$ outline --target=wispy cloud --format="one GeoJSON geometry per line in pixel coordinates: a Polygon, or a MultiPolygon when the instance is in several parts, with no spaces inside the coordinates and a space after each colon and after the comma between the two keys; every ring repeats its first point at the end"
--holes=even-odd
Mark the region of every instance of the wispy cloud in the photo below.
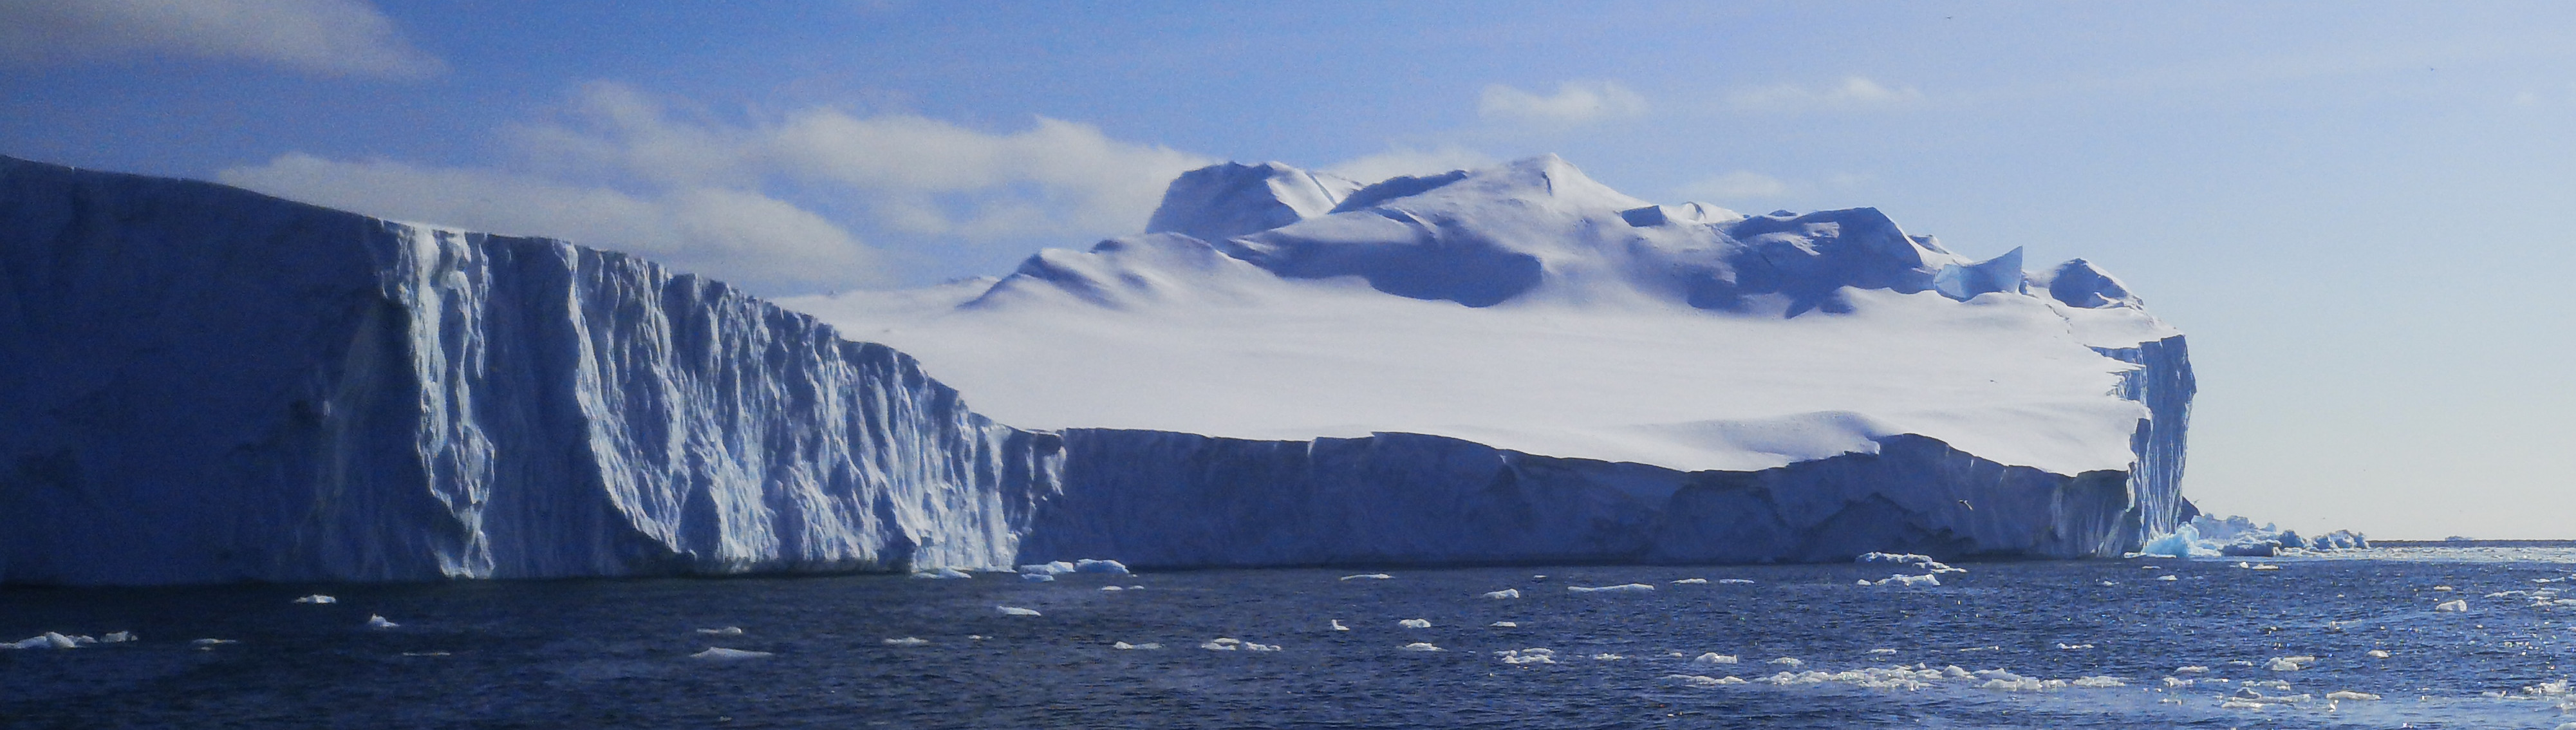
{"type": "Polygon", "coordinates": [[[1571,126],[1602,120],[1642,116],[1649,107],[1643,96],[1614,81],[1567,81],[1559,84],[1556,94],[1542,95],[1499,83],[1486,86],[1479,97],[1478,112],[1481,117],[1491,120],[1559,126],[1571,126]]]}
{"type": "Polygon", "coordinates": [[[1727,96],[1730,106],[1747,111],[1784,112],[1826,110],[1846,110],[1897,107],[1922,101],[1924,94],[1913,87],[1892,87],[1861,76],[1848,76],[1835,85],[1814,88],[1792,84],[1785,84],[1738,90],[1727,96]]]}
{"type": "Polygon", "coordinates": [[[337,161],[300,153],[220,173],[224,181],[268,193],[388,217],[510,233],[556,236],[600,247],[636,251],[675,265],[773,291],[830,289],[877,284],[888,278],[885,252],[862,241],[895,241],[902,251],[1042,238],[1051,244],[1138,232],[1172,178],[1211,159],[1162,147],[1115,140],[1090,125],[1039,117],[1025,130],[993,133],[911,114],[857,115],[833,108],[805,108],[764,122],[730,123],[677,114],[663,101],[620,84],[594,83],[576,93],[562,116],[506,130],[512,158],[493,168],[426,167],[391,161],[337,161]],[[816,211],[854,212],[841,223],[816,211]]]}
{"type": "Polygon", "coordinates": [[[383,13],[362,0],[15,0],[0,3],[0,57],[22,65],[161,57],[224,59],[267,63],[318,75],[390,78],[421,78],[445,73],[446,63],[408,44],[383,13]]]}

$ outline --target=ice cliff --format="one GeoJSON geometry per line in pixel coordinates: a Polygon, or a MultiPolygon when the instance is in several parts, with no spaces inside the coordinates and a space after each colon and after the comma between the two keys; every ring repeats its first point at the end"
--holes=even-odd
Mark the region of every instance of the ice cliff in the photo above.
{"type": "Polygon", "coordinates": [[[861,293],[787,300],[859,337],[903,347],[1002,421],[1065,435],[1064,489],[1040,507],[1021,555],[1025,561],[1112,554],[1139,566],[1506,562],[1838,560],[1881,549],[1943,556],[2104,556],[2129,551],[2197,514],[2179,491],[2192,380],[2182,334],[2152,317],[2120,281],[2083,260],[2025,273],[2019,250],[1977,261],[1866,209],[1747,216],[1704,204],[1656,205],[1615,192],[1552,156],[1497,167],[1355,185],[1274,163],[1206,167],[1175,182],[1145,235],[1034,255],[1009,276],[905,293],[861,293]]]}
{"type": "Polygon", "coordinates": [[[549,240],[499,237],[368,218],[204,183],[89,172],[0,157],[0,582],[123,584],[247,580],[359,580],[896,569],[912,564],[1008,567],[1037,500],[1058,484],[1060,437],[1011,429],[976,414],[907,356],[881,345],[847,342],[826,325],[715,283],[626,256],[549,240]]]}
{"type": "Polygon", "coordinates": [[[1552,156],[1483,169],[1362,184],[1279,164],[1214,166],[1181,176],[1142,235],[1032,255],[1011,275],[923,289],[760,301],[718,283],[599,249],[366,218],[202,183],[87,172],[0,157],[0,582],[124,583],[987,568],[1109,556],[1139,567],[1570,561],[1839,561],[1871,551],[1957,556],[2115,556],[2194,517],[2179,491],[2192,379],[2181,333],[2150,316],[2124,284],[2083,260],[2026,273],[2018,250],[1976,261],[1866,209],[1747,216],[1704,204],[1656,205],[1611,190],[1552,156]]]}

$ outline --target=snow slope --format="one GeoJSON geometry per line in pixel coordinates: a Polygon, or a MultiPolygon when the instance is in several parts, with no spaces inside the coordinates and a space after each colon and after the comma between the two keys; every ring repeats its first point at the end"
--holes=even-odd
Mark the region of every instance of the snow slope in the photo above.
{"type": "Polygon", "coordinates": [[[1010,566],[1035,501],[1058,488],[1060,438],[1002,426],[976,414],[908,357],[881,345],[846,342],[830,327],[707,280],[625,256],[549,240],[498,237],[367,218],[203,183],[88,172],[0,157],[0,582],[119,584],[262,580],[356,580],[888,569],[911,565],[1010,566]]]}
{"type": "Polygon", "coordinates": [[[1326,210],[1312,198],[1333,190],[1282,164],[1212,166],[1178,180],[1148,234],[1031,256],[1013,275],[922,290],[784,300],[855,335],[910,351],[1000,421],[1067,432],[1067,490],[1041,508],[1031,549],[1102,552],[1149,565],[1561,559],[1837,559],[1868,550],[2073,555],[2116,553],[2192,514],[2177,490],[2191,382],[2180,334],[2150,316],[2116,279],[2081,261],[2028,276],[2016,251],[1982,263],[1955,254],[1867,209],[1747,217],[1704,205],[1656,206],[1612,191],[1551,156],[1490,169],[1387,181],[1345,193],[1326,210]],[[1561,519],[1565,525],[1467,519],[1481,508],[1561,519]],[[1562,478],[1530,484],[1535,465],[1562,478]],[[1741,496],[1760,506],[1709,507],[1741,496]]]}

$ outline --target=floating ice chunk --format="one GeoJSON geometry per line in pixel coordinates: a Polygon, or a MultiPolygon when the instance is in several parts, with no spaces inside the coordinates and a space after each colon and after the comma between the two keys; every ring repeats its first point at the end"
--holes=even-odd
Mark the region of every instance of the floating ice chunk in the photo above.
{"type": "Polygon", "coordinates": [[[1022,565],[1016,567],[1021,574],[1038,575],[1056,575],[1076,572],[1077,568],[1073,563],[1065,561],[1055,561],[1047,563],[1022,565]]]}
{"type": "Polygon", "coordinates": [[[2219,707],[2223,709],[2235,709],[2260,711],[2266,706],[2262,703],[2243,700],[2230,699],[2221,703],[2219,707]]]}
{"type": "Polygon", "coordinates": [[[1496,621],[1488,624],[1489,627],[1508,628],[1518,628],[1518,623],[1511,621],[1496,621]]]}
{"type": "Polygon", "coordinates": [[[2210,671],[2207,666],[2180,666],[2173,671],[2178,674],[2187,673],[2205,673],[2210,671]]]}
{"type": "Polygon", "coordinates": [[[1163,648],[1161,644],[1152,642],[1137,644],[1132,644],[1123,641],[1113,642],[1113,648],[1119,650],[1158,650],[1163,648]]]}
{"type": "Polygon", "coordinates": [[[1046,573],[1020,573],[1022,579],[1027,582],[1051,582],[1056,580],[1055,574],[1046,573]]]}
{"type": "MultiPolygon", "coordinates": [[[[2013,692],[2043,692],[2059,690],[2071,685],[2065,680],[2057,680],[2020,676],[2007,671],[1998,671],[1997,675],[1980,685],[1982,689],[2013,692]]],[[[1979,676],[1984,676],[1986,672],[1979,672],[1979,676]]]]}
{"type": "Polygon", "coordinates": [[[335,597],[321,594],[314,594],[296,598],[291,602],[299,604],[332,604],[338,601],[335,597]]]}
{"type": "Polygon", "coordinates": [[[237,641],[217,638],[200,638],[189,642],[193,645],[201,647],[238,643],[237,641]]]}
{"type": "Polygon", "coordinates": [[[2295,671],[2300,671],[2317,662],[2317,657],[2305,655],[2299,656],[2275,657],[2267,661],[2264,666],[2267,670],[2276,672],[2295,671]]]}
{"type": "Polygon", "coordinates": [[[2383,699],[2381,695],[2348,690],[2327,693],[2325,697],[2330,700],[2343,701],[2347,700],[2354,701],[2375,701],[2383,699]]]}
{"type": "Polygon", "coordinates": [[[2252,565],[2249,569],[2259,571],[2276,571],[2281,569],[2281,565],[2270,563],[2252,565]]]}
{"type": "Polygon", "coordinates": [[[1717,580],[1716,583],[1721,584],[1754,584],[1756,581],[1749,579],[1726,578],[1717,580]]]}
{"type": "Polygon", "coordinates": [[[2138,569],[2145,570],[2158,570],[2162,568],[2157,565],[2141,565],[2138,569]]]}
{"type": "Polygon", "coordinates": [[[2467,603],[2463,598],[2451,601],[2440,603],[2435,606],[2434,610],[2438,612],[2466,612],[2470,609],[2467,603]]]}
{"type": "Polygon", "coordinates": [[[1099,591],[1109,592],[1113,592],[1127,590],[1119,586],[1111,585],[1099,587],[1099,591]]]}
{"type": "Polygon", "coordinates": [[[1568,592],[1579,593],[1620,592],[1651,592],[1655,589],[1651,585],[1636,583],[1598,587],[1567,586],[1568,592]]]}
{"type": "Polygon", "coordinates": [[[1104,559],[1082,559],[1075,562],[1075,572],[1103,574],[1118,574],[1122,575],[1131,574],[1129,568],[1119,561],[1104,559]]]}
{"type": "Polygon", "coordinates": [[[2391,656],[2390,652],[2384,650],[2374,649],[2366,653],[2368,657],[2385,659],[2391,656]]]}
{"type": "Polygon", "coordinates": [[[945,567],[917,569],[911,577],[918,579],[972,579],[972,575],[954,568],[945,567]]]}
{"type": "Polygon", "coordinates": [[[1220,637],[1201,644],[1200,648],[1208,650],[1221,651],[1233,651],[1240,650],[1242,644],[1240,640],[1228,637],[1220,637]]]}
{"type": "Polygon", "coordinates": [[[1946,665],[1940,672],[1942,677],[1950,679],[1959,679],[1972,678],[1974,674],[1956,665],[1946,665]]]}
{"type": "Polygon", "coordinates": [[[1407,651],[1428,652],[1433,652],[1446,651],[1433,644],[1426,642],[1417,642],[1404,645],[1403,650],[1407,651]]]}
{"type": "Polygon", "coordinates": [[[1489,599],[1517,599],[1521,597],[1521,593],[1516,589],[1505,589],[1486,593],[1482,596],[1489,599]]]}
{"type": "Polygon", "coordinates": [[[2086,650],[2095,648],[2095,645],[2089,643],[2083,644],[2076,644],[2056,643],[2055,648],[2062,650],[2086,650]]]}
{"type": "Polygon", "coordinates": [[[2188,679],[2183,679],[2169,676],[2162,679],[2163,684],[2166,688],[2171,689],[2182,688],[2192,686],[2196,680],[2188,679]]]}
{"type": "Polygon", "coordinates": [[[2230,666],[2241,666],[2248,667],[2255,666],[2255,663],[2247,660],[2232,660],[2226,663],[2230,666]]]}
{"type": "Polygon", "coordinates": [[[1592,656],[1592,659],[1596,661],[1608,661],[1621,660],[1626,659],[1624,655],[1612,653],[1599,653],[1592,656]]]}
{"type": "Polygon", "coordinates": [[[2436,585],[2431,588],[2431,590],[2439,592],[2449,592],[2456,591],[2454,587],[2447,585],[2436,585]]]}
{"type": "Polygon", "coordinates": [[[1740,662],[1740,657],[1732,655],[1724,655],[1709,651],[1695,658],[1691,662],[1698,664],[1736,664],[1740,662]]]}
{"type": "Polygon", "coordinates": [[[1432,625],[1430,621],[1426,619],[1417,618],[1400,620],[1399,625],[1405,628],[1412,628],[1416,629],[1425,628],[1430,628],[1432,625]]]}
{"type": "Polygon", "coordinates": [[[1042,613],[1033,609],[1003,605],[996,605],[997,611],[1003,615],[1020,616],[1041,616],[1042,613]]]}
{"type": "Polygon", "coordinates": [[[1710,582],[1707,578],[1688,578],[1672,581],[1672,584],[1679,585],[1704,585],[1710,582]]]}
{"type": "Polygon", "coordinates": [[[1806,663],[1799,659],[1791,657],[1780,657],[1769,661],[1768,664],[1785,666],[1794,668],[1804,666],[1806,663]]]}
{"type": "Polygon", "coordinates": [[[1897,650],[1890,648],[1872,648],[1867,653],[1873,655],[1892,655],[1897,653],[1897,650]]]}
{"type": "Polygon", "coordinates": [[[2088,677],[2080,677],[2069,682],[2071,686],[2082,688],[2110,688],[2125,687],[2126,683],[2119,678],[2108,676],[2092,676],[2088,677]]]}
{"type": "Polygon", "coordinates": [[[1888,578],[1877,581],[1861,581],[1862,584],[1883,586],[1892,584],[1904,586],[1941,586],[1937,576],[1929,574],[1916,576],[1915,575],[1892,575],[1888,578]]]}
{"type": "Polygon", "coordinates": [[[1524,664],[1554,664],[1553,651],[1545,648],[1530,648],[1517,650],[1505,650],[1494,652],[1503,663],[1519,665],[1524,664]]]}
{"type": "Polygon", "coordinates": [[[1342,624],[1336,619],[1329,619],[1331,631],[1349,631],[1350,628],[1342,624]]]}
{"type": "Polygon", "coordinates": [[[1872,552],[1857,556],[1854,562],[1866,564],[1918,565],[1932,573],[1965,572],[1965,569],[1956,568],[1940,563],[1925,555],[1872,552]]]}
{"type": "Polygon", "coordinates": [[[1282,649],[1281,645],[1263,644],[1251,642],[1246,642],[1242,645],[1244,650],[1248,651],[1265,652],[1276,652],[1282,649]]]}
{"type": "Polygon", "coordinates": [[[1385,580],[1392,579],[1393,575],[1382,573],[1375,573],[1371,574],[1361,574],[1344,576],[1338,579],[1344,581],[1359,580],[1385,580]]]}
{"type": "Polygon", "coordinates": [[[882,639],[882,643],[886,645],[895,646],[922,646],[930,643],[929,641],[916,637],[906,636],[908,637],[882,639]]]}
{"type": "Polygon", "coordinates": [[[122,643],[139,640],[136,636],[130,632],[126,631],[118,631],[107,634],[99,639],[100,643],[122,643]]]}
{"type": "Polygon", "coordinates": [[[35,649],[40,648],[63,649],[76,648],[80,643],[75,639],[56,632],[47,632],[41,635],[1,645],[0,646],[11,649],[35,649]]]}
{"type": "Polygon", "coordinates": [[[2155,579],[2159,581],[2177,581],[2179,578],[2175,575],[2162,575],[2155,579]]]}
{"type": "Polygon", "coordinates": [[[694,659],[728,661],[758,659],[773,657],[775,653],[769,652],[736,649],[720,647],[710,647],[705,650],[689,656],[694,659]]]}
{"type": "Polygon", "coordinates": [[[696,634],[712,636],[740,636],[744,634],[744,630],[737,626],[726,626],[721,628],[709,629],[704,628],[695,630],[696,634]]]}
{"type": "Polygon", "coordinates": [[[398,628],[399,624],[390,621],[379,615],[371,614],[365,625],[367,628],[380,630],[387,629],[398,628]]]}
{"type": "Polygon", "coordinates": [[[1130,585],[1125,588],[1131,590],[1141,590],[1146,588],[1146,586],[1140,585],[1130,585]]]}
{"type": "Polygon", "coordinates": [[[1708,687],[1737,684],[1745,684],[1746,680],[1732,676],[1718,678],[1696,675],[1671,674],[1664,677],[1665,681],[1681,684],[1703,687],[1708,687]]]}
{"type": "Polygon", "coordinates": [[[2527,696],[2534,696],[2557,697],[2571,695],[2571,682],[2563,679],[2555,682],[2543,682],[2536,685],[2523,688],[2523,694],[2527,696]]]}

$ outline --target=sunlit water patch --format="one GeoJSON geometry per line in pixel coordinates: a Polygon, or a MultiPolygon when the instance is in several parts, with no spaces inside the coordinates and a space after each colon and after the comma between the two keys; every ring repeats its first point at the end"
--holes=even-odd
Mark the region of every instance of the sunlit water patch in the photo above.
{"type": "Polygon", "coordinates": [[[2554,727],[2575,720],[2576,544],[2410,548],[2249,561],[2154,559],[1959,564],[1933,582],[1889,581],[1892,565],[1407,569],[1269,570],[1057,574],[1051,582],[994,573],[941,581],[883,577],[0,590],[0,642],[27,648],[0,649],[0,719],[13,726],[447,727],[477,725],[667,727],[2392,727],[2554,727]]]}

